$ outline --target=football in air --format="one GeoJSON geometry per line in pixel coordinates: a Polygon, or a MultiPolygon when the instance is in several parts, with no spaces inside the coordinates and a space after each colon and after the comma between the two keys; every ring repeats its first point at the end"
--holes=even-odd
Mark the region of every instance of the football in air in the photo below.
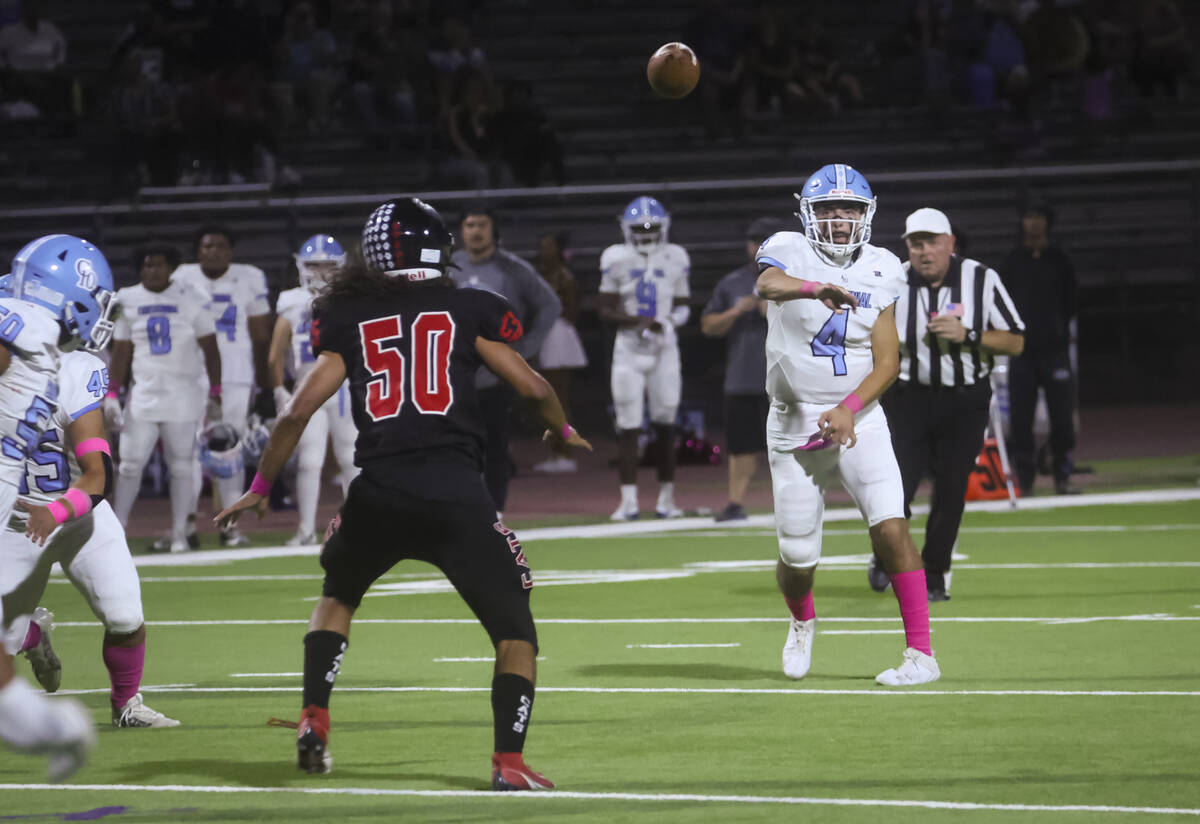
{"type": "Polygon", "coordinates": [[[697,57],[690,47],[680,42],[672,42],[662,45],[650,58],[647,65],[647,79],[654,92],[661,97],[669,99],[679,99],[689,94],[696,87],[700,74],[700,65],[697,57]]]}

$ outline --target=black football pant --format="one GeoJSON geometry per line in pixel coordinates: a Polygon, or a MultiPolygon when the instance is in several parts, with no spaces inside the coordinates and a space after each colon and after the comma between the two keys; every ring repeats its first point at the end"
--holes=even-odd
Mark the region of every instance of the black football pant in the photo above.
{"type": "Polygon", "coordinates": [[[910,506],[918,486],[927,472],[932,476],[933,487],[922,555],[928,584],[931,589],[944,589],[944,575],[950,568],[952,554],[962,517],[969,478],[981,449],[988,420],[991,392],[990,383],[986,382],[961,389],[934,389],[897,383],[882,398],[904,487],[906,517],[911,517],[910,506]]]}
{"type": "Polygon", "coordinates": [[[513,390],[506,384],[478,390],[477,396],[480,409],[486,428],[486,439],[484,476],[485,484],[495,504],[496,510],[503,511],[505,507],[509,482],[513,473],[513,465],[509,450],[512,427],[513,390]]]}
{"type": "Polygon", "coordinates": [[[1033,426],[1039,387],[1044,391],[1050,420],[1050,445],[1055,483],[1064,483],[1069,479],[1071,451],[1075,448],[1074,413],[1074,391],[1068,351],[1064,349],[1031,353],[1010,360],[1009,373],[1010,417],[1010,450],[1017,479],[1022,491],[1027,493],[1033,489],[1036,478],[1036,468],[1033,426]]]}

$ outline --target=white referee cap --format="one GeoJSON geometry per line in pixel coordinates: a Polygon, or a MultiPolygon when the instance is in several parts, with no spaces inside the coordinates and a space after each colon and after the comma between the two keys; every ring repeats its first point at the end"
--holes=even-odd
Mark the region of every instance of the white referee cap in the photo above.
{"type": "Polygon", "coordinates": [[[905,227],[905,231],[902,238],[918,233],[944,234],[949,235],[953,234],[950,222],[946,215],[941,211],[933,208],[926,207],[919,209],[907,216],[905,227]]]}

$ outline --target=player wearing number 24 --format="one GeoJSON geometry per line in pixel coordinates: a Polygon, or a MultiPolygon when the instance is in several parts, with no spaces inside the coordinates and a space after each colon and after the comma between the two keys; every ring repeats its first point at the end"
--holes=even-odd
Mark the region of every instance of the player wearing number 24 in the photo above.
{"type": "Polygon", "coordinates": [[[499,519],[482,477],[486,430],[477,398],[475,372],[485,365],[529,401],[551,438],[591,449],[568,424],[553,390],[510,345],[521,338],[522,328],[506,299],[490,291],[457,287],[447,275],[452,237],[438,213],[426,203],[410,198],[386,201],[373,212],[363,229],[362,259],[338,270],[314,304],[311,343],[317,361],[302,379],[271,434],[250,490],[217,518],[227,524],[245,510],[265,511],[267,492],[315,414],[348,378],[357,433],[354,462],[361,468],[322,549],[323,590],[305,635],[304,688],[297,744],[298,766],[314,774],[331,769],[329,697],[347,650],[351,620],[370,584],[402,559],[421,559],[440,568],[478,617],[495,646],[493,789],[545,789],[553,784],[524,765],[522,753],[533,706],[537,637],[529,602],[533,578],[519,539],[499,519]]]}
{"type": "Polygon", "coordinates": [[[767,392],[772,402],[766,425],[780,555],[776,578],[792,617],[782,657],[784,674],[801,679],[809,670],[816,619],[812,591],[815,569],[821,558],[823,495],[826,485],[839,476],[867,520],[872,543],[892,578],[905,629],[906,647],[901,666],[878,674],[877,682],[891,687],[929,682],[941,676],[930,645],[928,604],[921,558],[912,541],[904,515],[903,487],[885,415],[877,400],[899,374],[899,346],[894,313],[905,279],[900,262],[891,252],[868,244],[876,200],[866,179],[849,165],[829,164],[810,176],[798,198],[804,232],[780,232],[765,240],[756,257],[760,270],[756,292],[767,301],[767,392]]]}

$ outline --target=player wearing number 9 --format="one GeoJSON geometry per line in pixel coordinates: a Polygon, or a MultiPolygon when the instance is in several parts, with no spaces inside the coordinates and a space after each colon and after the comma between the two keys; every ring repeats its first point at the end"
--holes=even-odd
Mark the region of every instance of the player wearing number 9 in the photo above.
{"type": "MultiPolygon", "coordinates": [[[[169,473],[172,514],[172,532],[152,545],[156,551],[186,551],[187,517],[194,502],[193,456],[196,430],[206,409],[196,402],[196,385],[206,376],[206,386],[221,388],[222,372],[212,313],[207,296],[173,276],[181,258],[177,248],[163,244],[151,244],[135,250],[133,262],[141,282],[116,293],[121,312],[114,334],[108,391],[103,403],[109,429],[121,432],[120,457],[114,507],[119,522],[125,526],[141,485],[142,471],[160,437],[169,473]],[[132,371],[133,384],[123,411],[118,398],[132,371]]],[[[210,396],[208,416],[220,419],[220,391],[210,396]]]]}
{"type": "MultiPolygon", "coordinates": [[[[321,292],[336,269],[345,265],[347,257],[340,243],[329,234],[319,233],[307,239],[294,256],[301,286],[281,292],[277,301],[277,316],[268,357],[269,376],[277,410],[282,413],[290,401],[291,395],[284,385],[288,372],[297,384],[312,370],[317,360],[311,342],[312,306],[314,297],[321,292]]],[[[299,463],[296,482],[299,525],[295,536],[288,540],[288,545],[307,545],[319,543],[315,528],[315,518],[320,489],[320,474],[325,461],[327,443],[332,442],[345,494],[357,470],[353,464],[356,431],[350,408],[348,382],[344,384],[309,422],[298,446],[299,463]]]]}
{"type": "Polygon", "coordinates": [[[497,658],[491,696],[494,716],[493,786],[497,789],[531,789],[553,785],[526,767],[521,756],[533,702],[537,638],[529,603],[532,576],[519,540],[495,516],[496,507],[482,480],[485,429],[478,403],[474,372],[484,365],[526,398],[552,438],[591,448],[567,423],[553,390],[511,346],[523,333],[507,299],[483,289],[457,288],[447,275],[452,237],[435,209],[416,199],[395,199],[381,204],[368,219],[362,234],[362,257],[339,269],[314,303],[311,342],[316,360],[275,425],[249,492],[217,517],[225,525],[247,509],[263,514],[270,489],[311,419],[349,378],[357,438],[354,461],[361,469],[322,550],[323,595],[314,610],[305,639],[304,690],[297,745],[299,767],[313,773],[329,771],[329,701],[334,679],[346,653],[351,619],[369,585],[403,558],[421,559],[439,567],[477,615],[495,645],[497,658]]]}
{"type": "Polygon", "coordinates": [[[900,473],[879,396],[899,375],[899,345],[893,312],[906,282],[898,257],[869,243],[876,200],[866,179],[849,165],[831,164],[815,172],[796,196],[804,232],[780,232],[767,239],[758,251],[758,295],[767,300],[767,392],[771,401],[766,427],[780,553],[776,578],[793,618],[782,655],[784,673],[798,679],[809,671],[815,615],[812,597],[814,570],[820,560],[824,488],[839,476],[867,520],[873,544],[894,582],[907,637],[904,663],[877,676],[880,684],[899,685],[935,680],[940,673],[929,646],[928,609],[921,559],[908,532],[900,473]]]}

